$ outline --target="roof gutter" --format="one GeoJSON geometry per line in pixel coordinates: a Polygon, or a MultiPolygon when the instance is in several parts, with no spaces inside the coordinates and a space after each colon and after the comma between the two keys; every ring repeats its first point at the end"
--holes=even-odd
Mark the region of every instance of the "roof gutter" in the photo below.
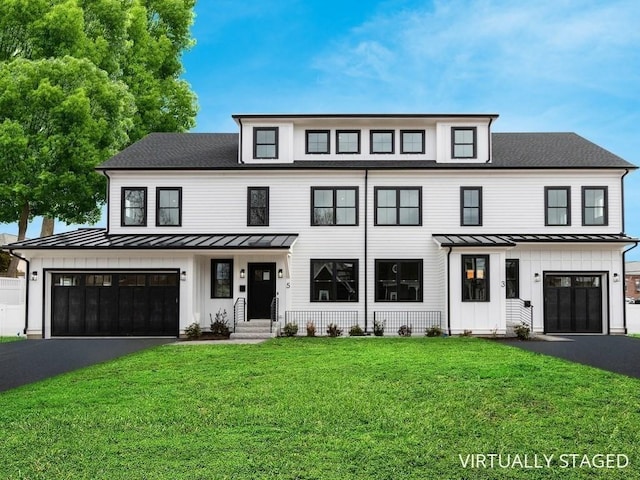
{"type": "Polygon", "coordinates": [[[25,276],[25,285],[26,283],[25,292],[25,315],[23,333],[26,337],[29,324],[29,296],[30,266],[30,262],[24,257],[16,253],[11,249],[7,249],[10,255],[19,259],[25,262],[27,266],[25,276]]]}

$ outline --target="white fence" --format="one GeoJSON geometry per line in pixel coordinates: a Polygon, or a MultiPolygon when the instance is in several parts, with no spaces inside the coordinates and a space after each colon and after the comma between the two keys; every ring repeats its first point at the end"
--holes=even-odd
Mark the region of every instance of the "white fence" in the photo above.
{"type": "Polygon", "coordinates": [[[24,327],[25,307],[25,280],[13,278],[0,278],[0,336],[13,336],[22,335],[24,327]]]}
{"type": "Polygon", "coordinates": [[[626,304],[626,311],[627,329],[628,333],[640,334],[640,304],[626,304]]]}

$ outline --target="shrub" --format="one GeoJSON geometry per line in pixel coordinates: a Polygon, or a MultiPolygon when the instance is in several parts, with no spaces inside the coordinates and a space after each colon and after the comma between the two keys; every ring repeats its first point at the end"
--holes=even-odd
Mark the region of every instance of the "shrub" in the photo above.
{"type": "Polygon", "coordinates": [[[189,340],[195,340],[201,337],[202,335],[202,330],[199,324],[200,323],[195,322],[191,324],[186,328],[185,329],[185,334],[189,340]]]}
{"type": "Polygon", "coordinates": [[[331,337],[338,337],[342,335],[343,330],[338,327],[339,326],[333,323],[330,323],[327,328],[326,333],[331,337]]]}
{"type": "Polygon", "coordinates": [[[402,325],[397,332],[399,336],[408,337],[410,337],[412,333],[411,327],[407,325],[402,325]]]}
{"type": "Polygon", "coordinates": [[[373,332],[375,336],[383,336],[384,334],[385,321],[379,322],[381,321],[375,320],[374,321],[373,332]]]}
{"type": "Polygon", "coordinates": [[[472,331],[470,330],[464,330],[464,332],[459,336],[466,337],[471,337],[472,335],[472,331]]]}
{"type": "Polygon", "coordinates": [[[349,331],[349,336],[364,336],[365,334],[364,330],[357,324],[353,326],[352,326],[349,331]]]}
{"type": "Polygon", "coordinates": [[[518,339],[523,340],[529,340],[530,336],[530,329],[527,325],[523,324],[519,325],[517,325],[514,329],[516,335],[518,339]]]}
{"type": "Polygon", "coordinates": [[[297,335],[298,329],[298,325],[295,323],[286,323],[283,329],[283,332],[286,337],[292,337],[296,335],[297,335]]]}
{"type": "Polygon", "coordinates": [[[428,337],[435,337],[442,336],[443,332],[442,328],[439,326],[434,326],[427,328],[425,331],[425,335],[428,337]]]}
{"type": "Polygon", "coordinates": [[[308,321],[306,326],[307,336],[310,337],[315,337],[316,333],[316,328],[314,322],[310,321],[308,321]]]}
{"type": "MultiPolygon", "coordinates": [[[[211,320],[210,328],[211,333],[214,335],[229,337],[231,332],[230,327],[229,329],[227,314],[226,310],[219,309],[215,316],[215,320],[211,320]]],[[[211,313],[209,318],[211,319],[211,313]]]]}

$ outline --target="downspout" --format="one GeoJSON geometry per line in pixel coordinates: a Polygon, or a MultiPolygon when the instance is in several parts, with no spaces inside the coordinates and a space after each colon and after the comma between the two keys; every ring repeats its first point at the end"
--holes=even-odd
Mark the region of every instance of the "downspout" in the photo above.
{"type": "Polygon", "coordinates": [[[243,152],[242,148],[243,144],[243,129],[242,120],[239,116],[238,118],[238,122],[240,127],[239,140],[239,154],[238,163],[242,164],[243,163],[243,152]]]}
{"type": "Polygon", "coordinates": [[[492,158],[492,146],[491,131],[491,127],[493,119],[492,117],[489,118],[488,129],[488,158],[486,162],[484,163],[490,163],[492,158]]]}
{"type": "Polygon", "coordinates": [[[626,283],[625,278],[626,280],[626,253],[638,246],[638,241],[633,246],[623,252],[622,257],[622,275],[623,289],[622,287],[623,295],[623,321],[624,333],[626,336],[627,332],[626,297],[626,289],[625,287],[626,283]]]}
{"type": "Polygon", "coordinates": [[[447,284],[446,288],[447,294],[447,331],[449,336],[451,336],[451,320],[450,322],[451,314],[451,309],[450,286],[450,256],[452,252],[452,247],[448,247],[447,258],[447,284]]]}
{"type": "Polygon", "coordinates": [[[364,231],[364,300],[364,331],[367,332],[368,322],[368,285],[369,281],[368,270],[368,168],[365,171],[365,181],[364,204],[364,222],[365,226],[364,231]]]}
{"type": "Polygon", "coordinates": [[[29,321],[29,296],[30,266],[30,262],[25,258],[17,254],[12,250],[9,249],[9,254],[21,260],[25,261],[27,268],[26,267],[25,280],[25,325],[22,333],[26,336],[29,324],[28,319],[29,321]]]}
{"type": "Polygon", "coordinates": [[[107,180],[107,185],[106,200],[107,212],[106,210],[107,218],[106,226],[107,232],[107,236],[110,232],[110,189],[111,179],[105,170],[101,172],[106,176],[107,180]]]}

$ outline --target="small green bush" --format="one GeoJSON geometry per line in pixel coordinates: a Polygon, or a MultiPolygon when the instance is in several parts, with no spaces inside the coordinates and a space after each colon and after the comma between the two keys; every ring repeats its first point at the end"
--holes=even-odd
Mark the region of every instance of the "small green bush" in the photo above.
{"type": "Polygon", "coordinates": [[[327,328],[326,333],[331,337],[338,337],[342,335],[343,330],[338,327],[339,326],[333,323],[330,323],[327,328]]]}
{"type": "Polygon", "coordinates": [[[283,329],[283,332],[286,337],[292,337],[297,335],[298,329],[298,325],[294,323],[286,323],[283,329]]]}
{"type": "Polygon", "coordinates": [[[316,328],[314,322],[310,321],[308,321],[306,326],[307,336],[310,337],[315,337],[316,335],[316,328]]]}
{"type": "Polygon", "coordinates": [[[402,325],[397,332],[399,336],[408,337],[410,337],[412,333],[412,330],[410,326],[406,325],[402,325]]]}
{"type": "Polygon", "coordinates": [[[425,335],[428,337],[435,337],[442,336],[443,332],[441,327],[439,326],[434,326],[427,328],[425,331],[425,335]]]}
{"type": "Polygon", "coordinates": [[[527,325],[523,324],[519,325],[517,325],[514,329],[516,335],[518,339],[523,340],[529,340],[530,338],[530,329],[527,325]]]}
{"type": "Polygon", "coordinates": [[[374,323],[373,330],[374,336],[382,336],[384,335],[385,321],[379,322],[381,321],[375,320],[374,319],[374,323]]]}
{"type": "Polygon", "coordinates": [[[202,335],[202,330],[199,324],[200,323],[195,322],[186,327],[185,330],[185,334],[189,340],[195,340],[201,337],[202,335]]]}
{"type": "Polygon", "coordinates": [[[352,326],[349,331],[349,336],[364,336],[365,334],[364,330],[357,324],[353,326],[352,326]]]}
{"type": "MultiPolygon", "coordinates": [[[[230,328],[228,324],[228,319],[226,310],[219,309],[215,316],[215,320],[211,320],[210,328],[211,334],[218,336],[229,337],[231,333],[230,328]]],[[[211,319],[211,313],[209,318],[211,319]]]]}

